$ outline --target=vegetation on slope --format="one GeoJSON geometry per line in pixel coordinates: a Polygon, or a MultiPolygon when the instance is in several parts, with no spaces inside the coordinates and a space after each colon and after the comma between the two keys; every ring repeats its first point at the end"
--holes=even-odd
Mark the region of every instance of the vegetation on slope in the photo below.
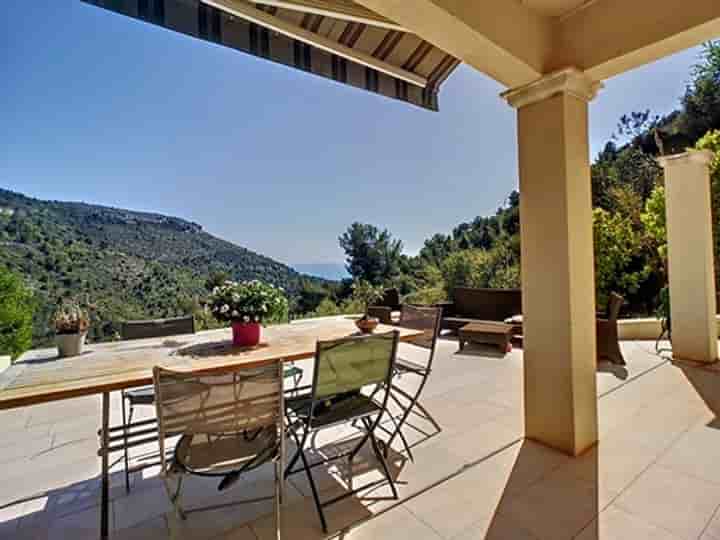
{"type": "Polygon", "coordinates": [[[200,225],[177,218],[86,204],[37,200],[0,188],[0,265],[20,274],[35,293],[36,311],[33,336],[35,345],[46,344],[53,333],[48,321],[56,305],[64,298],[73,298],[92,306],[93,320],[89,336],[94,341],[114,338],[122,320],[164,317],[195,313],[201,326],[213,324],[201,306],[210,281],[231,278],[237,280],[260,279],[284,288],[294,298],[303,287],[323,285],[323,280],[303,276],[282,264],[204,232],[200,225]]]}

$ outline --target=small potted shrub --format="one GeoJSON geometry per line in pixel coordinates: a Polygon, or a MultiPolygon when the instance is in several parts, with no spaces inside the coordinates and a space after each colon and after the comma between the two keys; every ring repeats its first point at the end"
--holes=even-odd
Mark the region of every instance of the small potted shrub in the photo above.
{"type": "Polygon", "coordinates": [[[241,282],[226,281],[221,285],[214,287],[208,301],[208,305],[213,316],[220,321],[230,322],[233,334],[233,345],[248,347],[255,346],[260,342],[261,324],[268,321],[281,319],[288,311],[288,302],[282,289],[257,280],[241,282]]]}
{"type": "Polygon", "coordinates": [[[384,295],[384,289],[381,287],[377,287],[366,281],[361,280],[357,280],[352,284],[353,294],[353,299],[361,303],[364,309],[364,315],[354,323],[362,333],[372,333],[380,322],[376,317],[370,317],[368,313],[368,308],[376,302],[382,299],[384,295]]]}
{"type": "Polygon", "coordinates": [[[58,350],[60,358],[76,356],[82,354],[86,336],[89,326],[89,317],[87,311],[75,302],[65,302],[56,311],[53,318],[56,335],[56,342],[58,350]]]}

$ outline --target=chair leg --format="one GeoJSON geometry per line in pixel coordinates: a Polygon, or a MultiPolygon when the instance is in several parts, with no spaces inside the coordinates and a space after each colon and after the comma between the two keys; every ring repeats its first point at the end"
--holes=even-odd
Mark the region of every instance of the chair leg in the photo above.
{"type": "Polygon", "coordinates": [[[128,438],[128,420],[126,417],[126,399],[124,391],[121,394],[122,419],[124,428],[123,432],[124,434],[124,464],[125,486],[126,493],[130,494],[130,484],[129,461],[128,438]]]}
{"type": "MultiPolygon", "coordinates": [[[[403,407],[403,413],[400,419],[396,424],[395,430],[386,443],[388,448],[390,447],[396,436],[400,435],[401,439],[403,439],[405,446],[409,451],[409,448],[402,432],[402,428],[404,424],[409,416],[416,401],[412,401],[405,407],[403,407]]],[[[392,396],[393,389],[391,387],[390,391],[392,396]]],[[[399,404],[395,397],[395,402],[399,404]]]]}
{"type": "Polygon", "coordinates": [[[360,442],[353,449],[349,454],[348,459],[351,463],[355,457],[364,444],[365,444],[370,436],[370,432],[366,429],[364,434],[360,442]]]}
{"type": "MultiPolygon", "coordinates": [[[[300,459],[302,460],[304,468],[310,484],[313,497],[321,523],[323,533],[328,534],[327,525],[322,505],[320,501],[316,485],[313,477],[312,472],[304,452],[304,447],[298,448],[300,459]]],[[[303,439],[303,444],[308,436],[307,435],[303,439]]]]}
{"type": "Polygon", "coordinates": [[[178,517],[182,520],[187,519],[187,515],[181,504],[181,495],[183,479],[182,474],[173,474],[169,472],[164,472],[163,482],[165,486],[168,497],[178,517]],[[177,484],[174,490],[170,487],[170,480],[172,476],[177,476],[177,484]]]}
{"type": "Polygon", "coordinates": [[[281,530],[282,526],[281,515],[281,506],[283,503],[283,479],[282,460],[279,456],[275,463],[275,477],[276,491],[275,504],[276,536],[276,540],[281,540],[281,530]]]}
{"type": "Polygon", "coordinates": [[[402,428],[413,409],[416,407],[422,411],[426,419],[432,423],[434,428],[439,432],[441,428],[424,407],[419,402],[419,398],[427,381],[429,374],[425,374],[421,383],[416,392],[412,395],[393,385],[389,388],[390,396],[397,405],[403,409],[403,414],[400,421],[397,425],[395,431],[387,442],[386,451],[391,445],[396,436],[400,436],[411,460],[412,456],[409,445],[402,432],[402,428]],[[404,408],[395,394],[395,392],[409,401],[408,406],[404,408]]]}
{"type": "Polygon", "coordinates": [[[375,454],[383,469],[385,475],[389,483],[394,499],[398,499],[398,493],[393,479],[384,456],[382,454],[379,449],[378,442],[374,434],[374,430],[372,425],[368,419],[364,417],[363,421],[370,436],[371,443],[375,454]]]}
{"type": "Polygon", "coordinates": [[[406,438],[403,433],[401,428],[411,409],[404,410],[403,416],[400,422],[397,421],[393,415],[389,415],[394,427],[394,431],[390,433],[391,437],[387,442],[383,442],[384,450],[383,448],[383,453],[386,458],[388,457],[390,448],[395,436],[399,436],[407,454],[409,459],[414,463],[414,459],[411,448],[406,438]]]}
{"type": "Polygon", "coordinates": [[[306,441],[309,434],[310,433],[306,430],[303,434],[302,442],[294,430],[291,430],[291,433],[296,443],[297,448],[293,456],[288,464],[285,468],[284,475],[286,480],[290,473],[293,469],[301,455],[306,441]]]}

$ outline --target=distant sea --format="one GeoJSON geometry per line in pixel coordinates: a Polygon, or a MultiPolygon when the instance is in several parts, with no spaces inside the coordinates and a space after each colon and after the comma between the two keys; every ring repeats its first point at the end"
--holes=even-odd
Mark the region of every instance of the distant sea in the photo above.
{"type": "Polygon", "coordinates": [[[295,270],[301,273],[323,278],[330,280],[340,280],[350,277],[347,272],[343,263],[303,263],[291,265],[295,270]]]}

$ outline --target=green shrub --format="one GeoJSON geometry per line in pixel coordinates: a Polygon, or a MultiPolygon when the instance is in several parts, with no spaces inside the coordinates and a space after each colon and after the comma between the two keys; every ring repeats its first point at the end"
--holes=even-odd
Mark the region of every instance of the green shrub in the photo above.
{"type": "Polygon", "coordinates": [[[13,361],[32,346],[32,329],[33,301],[32,292],[25,286],[20,277],[0,267],[0,354],[9,355],[13,361]]]}
{"type": "Polygon", "coordinates": [[[441,301],[447,300],[447,296],[445,290],[441,287],[426,287],[413,292],[404,297],[404,303],[418,305],[431,305],[441,301]]]}

